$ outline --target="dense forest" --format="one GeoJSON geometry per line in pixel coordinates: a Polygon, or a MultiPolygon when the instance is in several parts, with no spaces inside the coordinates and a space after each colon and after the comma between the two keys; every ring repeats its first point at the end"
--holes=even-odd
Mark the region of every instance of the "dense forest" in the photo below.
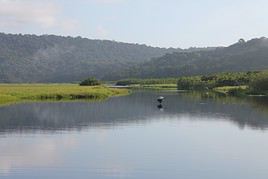
{"type": "Polygon", "coordinates": [[[17,35],[0,33],[0,82],[74,82],[79,81],[91,76],[101,79],[105,76],[109,76],[123,68],[129,67],[148,61],[154,57],[159,57],[167,53],[178,51],[183,51],[180,49],[174,49],[156,48],[143,45],[123,43],[103,40],[94,40],[78,37],[64,37],[52,35],[44,35],[40,36],[32,35],[17,35]]]}
{"type": "Polygon", "coordinates": [[[95,77],[102,80],[114,80],[132,78],[160,78],[199,75],[205,75],[219,72],[252,71],[268,69],[268,38],[253,39],[249,41],[239,40],[239,42],[228,47],[196,48],[182,49],[168,48],[157,48],[144,45],[123,43],[113,41],[101,40],[91,40],[86,38],[76,37],[66,37],[51,35],[44,35],[40,36],[34,35],[17,35],[0,33],[0,82],[77,82],[90,77],[95,77]]]}
{"type": "Polygon", "coordinates": [[[242,38],[239,42],[227,47],[221,47],[205,51],[204,50],[198,51],[179,52],[169,53],[161,57],[155,58],[151,60],[135,66],[130,68],[124,69],[122,73],[121,71],[116,78],[132,77],[133,78],[158,78],[175,77],[184,76],[203,75],[216,73],[221,72],[235,72],[252,71],[263,70],[268,69],[268,38],[260,38],[258,39],[253,39],[246,42],[242,38]]]}

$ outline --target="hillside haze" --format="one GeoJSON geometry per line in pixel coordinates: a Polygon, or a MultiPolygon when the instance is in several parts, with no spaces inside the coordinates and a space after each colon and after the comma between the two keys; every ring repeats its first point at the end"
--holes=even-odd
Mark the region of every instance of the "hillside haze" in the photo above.
{"type": "Polygon", "coordinates": [[[169,53],[163,56],[158,58],[154,58],[149,61],[135,66],[130,69],[126,69],[118,74],[117,78],[131,77],[140,78],[152,78],[175,77],[183,76],[200,75],[223,72],[232,72],[255,71],[264,70],[268,69],[268,39],[263,37],[262,38],[254,39],[247,41],[247,42],[242,39],[238,40],[240,41],[228,47],[220,47],[208,50],[193,51],[179,52],[169,53]]]}
{"type": "Polygon", "coordinates": [[[208,48],[192,48],[183,50],[172,48],[171,49],[150,47],[145,45],[122,43],[112,41],[94,40],[78,37],[64,37],[52,35],[45,35],[41,36],[31,35],[17,35],[0,33],[0,82],[77,82],[91,76],[105,80],[114,80],[126,78],[151,78],[172,77],[207,74],[219,72],[240,71],[252,71],[268,69],[268,38],[253,39],[249,41],[239,40],[239,42],[228,47],[208,48]]]}
{"type": "Polygon", "coordinates": [[[112,41],[94,40],[78,37],[76,38],[51,35],[35,36],[37,35],[17,35],[0,33],[0,82],[74,82],[79,81],[90,76],[94,76],[101,79],[105,76],[109,76],[124,68],[126,68],[149,61],[152,57],[159,57],[165,54],[177,51],[181,51],[181,49],[175,49],[155,48],[144,45],[121,43],[112,41]]]}

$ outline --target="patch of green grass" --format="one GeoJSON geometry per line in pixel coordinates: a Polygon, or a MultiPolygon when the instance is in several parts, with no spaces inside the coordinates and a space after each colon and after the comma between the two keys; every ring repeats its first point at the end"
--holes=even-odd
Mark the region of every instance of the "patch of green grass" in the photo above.
{"type": "Polygon", "coordinates": [[[0,105],[3,104],[7,104],[12,103],[18,100],[18,98],[10,95],[4,95],[0,94],[0,105]]]}
{"type": "Polygon", "coordinates": [[[221,87],[217,87],[213,89],[214,91],[225,94],[229,94],[235,91],[242,91],[240,92],[244,91],[244,93],[247,89],[248,91],[248,86],[225,86],[221,87]]]}
{"type": "Polygon", "coordinates": [[[93,100],[104,99],[113,96],[125,95],[129,93],[127,89],[123,89],[109,88],[105,86],[79,86],[75,84],[0,84],[0,104],[5,104],[22,101],[35,100],[67,100],[86,99],[93,100]]]}
{"type": "Polygon", "coordinates": [[[268,92],[266,91],[255,91],[251,89],[249,88],[251,87],[245,86],[227,86],[223,87],[218,87],[213,89],[213,91],[226,95],[237,96],[268,96],[268,92]]]}

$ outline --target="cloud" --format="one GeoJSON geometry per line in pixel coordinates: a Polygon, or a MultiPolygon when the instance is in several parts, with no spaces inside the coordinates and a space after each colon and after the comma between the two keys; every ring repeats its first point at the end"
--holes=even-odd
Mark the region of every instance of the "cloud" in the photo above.
{"type": "Polygon", "coordinates": [[[5,28],[14,28],[27,27],[32,26],[40,28],[45,29],[56,27],[65,30],[73,29],[77,25],[74,20],[64,19],[59,18],[61,10],[54,1],[49,1],[43,2],[45,1],[31,0],[0,0],[0,27],[5,28]]]}
{"type": "Polygon", "coordinates": [[[127,1],[125,0],[88,0],[86,1],[95,3],[108,4],[116,4],[121,3],[127,1]]]}
{"type": "Polygon", "coordinates": [[[64,157],[62,155],[62,151],[72,150],[77,144],[77,140],[73,138],[68,137],[66,138],[57,139],[39,138],[35,138],[29,142],[30,141],[21,140],[14,143],[12,140],[3,141],[0,144],[0,153],[5,153],[5,157],[1,157],[0,164],[0,175],[7,175],[11,173],[15,168],[19,168],[24,167],[24,168],[37,167],[56,167],[61,165],[62,161],[64,161],[64,157]]]}
{"type": "Polygon", "coordinates": [[[17,25],[33,23],[37,25],[39,25],[43,27],[50,27],[56,24],[56,18],[55,16],[58,9],[57,8],[54,4],[50,3],[46,3],[46,4],[29,0],[24,1],[20,0],[0,0],[0,17],[1,21],[0,24],[2,25],[6,25],[10,24],[13,25],[17,25]]]}

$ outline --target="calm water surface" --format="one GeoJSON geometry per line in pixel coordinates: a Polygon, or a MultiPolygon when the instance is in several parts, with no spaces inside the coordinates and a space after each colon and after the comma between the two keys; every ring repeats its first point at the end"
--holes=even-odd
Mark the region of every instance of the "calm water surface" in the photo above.
{"type": "Polygon", "coordinates": [[[103,179],[107,178],[160,179],[168,178],[197,179],[268,179],[268,100],[264,98],[254,98],[246,99],[227,98],[198,94],[189,94],[146,92],[137,92],[129,96],[113,98],[102,102],[71,102],[49,103],[36,103],[22,104],[0,107],[0,178],[18,179],[54,178],[58,179],[81,178],[90,178],[103,179]],[[161,94],[167,98],[162,106],[158,106],[155,99],[161,94]]]}

